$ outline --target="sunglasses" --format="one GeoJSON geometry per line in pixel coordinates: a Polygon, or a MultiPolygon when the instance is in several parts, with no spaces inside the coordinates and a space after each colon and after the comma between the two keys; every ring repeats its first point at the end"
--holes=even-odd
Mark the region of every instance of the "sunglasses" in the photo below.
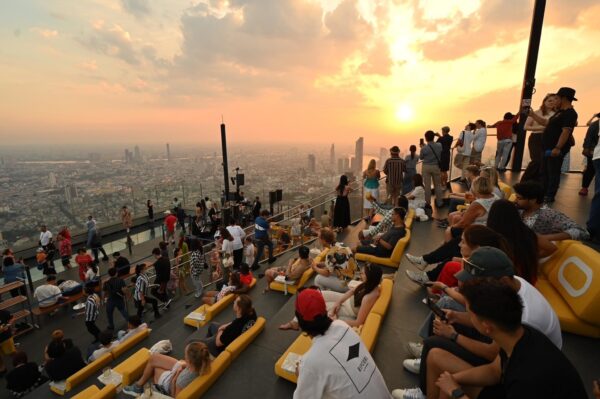
{"type": "Polygon", "coordinates": [[[485,270],[485,268],[475,264],[469,260],[463,257],[462,260],[464,269],[470,274],[474,276],[481,275],[485,270]]]}

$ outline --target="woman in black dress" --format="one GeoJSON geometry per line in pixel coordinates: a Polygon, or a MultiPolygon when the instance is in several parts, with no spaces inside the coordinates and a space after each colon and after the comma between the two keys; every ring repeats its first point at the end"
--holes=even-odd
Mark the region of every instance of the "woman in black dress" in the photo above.
{"type": "Polygon", "coordinates": [[[346,175],[341,175],[339,183],[336,189],[337,196],[334,208],[333,227],[338,231],[345,229],[350,223],[350,207],[348,198],[348,194],[351,192],[351,188],[348,185],[348,179],[346,175]]]}
{"type": "Polygon", "coordinates": [[[152,200],[148,199],[147,202],[147,209],[149,220],[152,222],[154,222],[154,212],[152,200]]]}

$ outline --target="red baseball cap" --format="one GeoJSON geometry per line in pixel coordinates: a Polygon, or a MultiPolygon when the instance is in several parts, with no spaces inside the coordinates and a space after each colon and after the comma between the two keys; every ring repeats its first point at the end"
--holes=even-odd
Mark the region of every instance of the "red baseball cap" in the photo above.
{"type": "Polygon", "coordinates": [[[297,296],[295,307],[297,312],[301,315],[302,319],[306,321],[314,321],[315,317],[321,315],[327,315],[327,308],[323,297],[320,291],[316,289],[309,288],[301,291],[297,296]]]}

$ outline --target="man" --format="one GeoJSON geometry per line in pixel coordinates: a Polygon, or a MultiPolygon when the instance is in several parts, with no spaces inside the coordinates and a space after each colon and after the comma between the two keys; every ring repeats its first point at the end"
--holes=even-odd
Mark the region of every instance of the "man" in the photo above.
{"type": "Polygon", "coordinates": [[[175,244],[175,227],[177,223],[178,220],[176,216],[172,214],[170,210],[166,210],[165,213],[167,215],[164,220],[164,223],[166,227],[166,233],[167,231],[166,240],[171,244],[175,244]]]}
{"type": "Polygon", "coordinates": [[[125,257],[120,254],[121,253],[117,251],[112,254],[112,255],[114,259],[113,263],[113,267],[117,270],[117,276],[121,277],[130,274],[130,270],[131,268],[129,260],[125,257]]]}
{"type": "Polygon", "coordinates": [[[152,254],[156,260],[154,264],[155,272],[156,277],[155,278],[154,283],[159,285],[159,288],[154,296],[161,300],[161,301],[165,303],[165,307],[168,308],[172,300],[168,298],[167,291],[167,285],[170,279],[170,262],[168,258],[163,255],[160,248],[153,248],[152,254]]]}
{"type": "Polygon", "coordinates": [[[140,264],[136,265],[136,276],[134,294],[133,296],[135,305],[137,309],[137,314],[138,318],[141,318],[143,314],[144,308],[147,303],[151,304],[154,314],[155,319],[162,317],[159,312],[158,307],[157,300],[147,295],[149,281],[148,277],[144,271],[146,266],[145,262],[140,264]]]}
{"type": "Polygon", "coordinates": [[[531,228],[536,233],[544,236],[551,241],[557,241],[570,239],[583,241],[589,239],[589,233],[582,227],[563,213],[547,207],[543,207],[544,195],[544,188],[538,183],[534,181],[529,181],[521,183],[517,183],[514,187],[516,195],[516,204],[519,209],[523,222],[531,228]]]}
{"type": "Polygon", "coordinates": [[[58,287],[61,291],[64,297],[69,297],[77,295],[83,291],[84,284],[73,280],[58,280],[56,283],[58,287]]]}
{"type": "Polygon", "coordinates": [[[530,109],[529,116],[537,122],[545,127],[542,136],[542,141],[544,154],[542,166],[543,181],[545,192],[545,196],[544,201],[548,203],[554,202],[556,194],[559,188],[561,171],[564,158],[569,152],[574,143],[572,136],[574,128],[577,124],[578,115],[573,107],[572,102],[577,100],[575,97],[575,90],[568,87],[562,87],[556,94],[559,99],[559,109],[550,119],[546,120],[535,113],[530,109]]]}
{"type": "Polygon", "coordinates": [[[546,336],[535,329],[522,323],[523,304],[521,299],[513,289],[497,281],[477,279],[464,284],[461,290],[466,300],[469,317],[477,330],[482,334],[489,336],[500,348],[500,352],[493,362],[479,367],[472,367],[467,363],[443,350],[437,349],[431,352],[439,377],[436,382],[436,388],[448,397],[458,399],[486,397],[514,399],[527,398],[560,399],[558,398],[583,399],[588,397],[581,379],[576,370],[566,357],[546,336]]]}
{"type": "Polygon", "coordinates": [[[40,228],[39,245],[43,248],[47,255],[47,260],[50,264],[52,268],[54,268],[54,264],[53,260],[55,252],[55,247],[53,241],[53,237],[52,233],[48,230],[46,225],[41,225],[40,228]]]}
{"type": "Polygon", "coordinates": [[[421,149],[419,157],[422,161],[422,173],[425,192],[425,200],[427,204],[431,204],[431,184],[433,179],[433,182],[437,207],[443,207],[443,202],[440,175],[441,173],[440,168],[442,148],[442,144],[434,142],[435,134],[431,130],[426,132],[424,136],[426,143],[421,143],[421,149]]]}
{"type": "Polygon", "coordinates": [[[513,142],[512,143],[513,127],[518,121],[518,115],[514,115],[508,111],[504,116],[503,120],[499,121],[492,125],[486,126],[489,128],[496,128],[497,135],[497,148],[495,158],[495,167],[500,172],[504,172],[507,167],[513,142]]]}
{"type": "Polygon", "coordinates": [[[470,157],[470,164],[481,165],[482,153],[486,143],[487,135],[486,124],[482,119],[475,121],[475,130],[473,136],[473,145],[470,157]]]}
{"type": "Polygon", "coordinates": [[[208,198],[210,197],[205,197],[205,203],[206,209],[210,210],[212,208],[213,202],[208,198]]]}
{"type": "Polygon", "coordinates": [[[173,199],[172,206],[174,214],[175,213],[177,213],[177,211],[181,206],[181,201],[176,197],[174,198],[173,199]]]}
{"type": "Polygon", "coordinates": [[[107,298],[106,307],[108,322],[108,328],[114,331],[114,322],[113,315],[115,308],[120,312],[125,320],[126,322],[128,319],[128,315],[125,303],[125,294],[124,289],[126,286],[123,280],[117,276],[117,271],[114,267],[109,269],[109,278],[103,285],[103,289],[107,298]]]}
{"type": "Polygon", "coordinates": [[[461,170],[461,182],[466,183],[466,167],[471,164],[472,143],[473,139],[473,132],[475,129],[475,124],[469,122],[465,127],[465,129],[461,132],[454,148],[458,151],[454,157],[454,166],[461,170]]]}
{"type": "Polygon", "coordinates": [[[88,230],[86,247],[91,248],[94,257],[94,261],[96,264],[99,263],[99,253],[100,251],[103,255],[102,261],[108,261],[109,257],[103,247],[100,232],[95,219],[90,215],[86,224],[87,230],[88,230]]]}
{"type": "Polygon", "coordinates": [[[269,263],[272,263],[276,260],[273,256],[273,244],[269,236],[270,224],[267,220],[270,214],[268,210],[262,210],[260,215],[255,221],[255,243],[257,247],[257,254],[254,260],[254,264],[251,266],[252,270],[256,270],[260,267],[258,264],[262,257],[265,245],[268,249],[269,263]]]}
{"type": "Polygon", "coordinates": [[[44,308],[52,306],[59,302],[68,299],[62,296],[62,292],[56,284],[56,275],[49,275],[46,280],[46,284],[40,285],[34,292],[34,297],[38,303],[40,308],[44,308]]]}
{"type": "Polygon", "coordinates": [[[441,163],[440,167],[441,175],[441,184],[442,188],[451,188],[448,179],[448,174],[450,167],[451,150],[451,146],[453,141],[453,136],[449,135],[450,129],[448,126],[441,127],[442,133],[441,137],[438,132],[434,134],[438,137],[437,142],[442,145],[441,163]]]}
{"type": "Polygon", "coordinates": [[[258,196],[256,196],[253,204],[252,211],[253,219],[256,219],[260,214],[261,209],[262,205],[258,196]]]}
{"type": "Polygon", "coordinates": [[[185,220],[187,216],[184,208],[182,207],[178,207],[176,213],[178,224],[183,232],[185,232],[186,229],[185,224],[185,220]]]}
{"type": "MultiPolygon", "coordinates": [[[[600,118],[600,112],[589,121],[589,126],[584,143],[584,154],[587,158],[588,162],[584,176],[587,174],[590,183],[591,181],[591,175],[595,173],[595,178],[594,195],[591,206],[589,218],[587,222],[587,228],[592,239],[600,244],[600,139],[600,119],[596,119],[596,121],[592,122],[594,118],[600,118]],[[592,173],[587,170],[592,168],[592,173]]],[[[587,195],[587,188],[583,194],[587,195]]],[[[582,187],[581,196],[584,189],[582,187]]]]}
{"type": "Polygon", "coordinates": [[[406,235],[406,231],[404,225],[404,218],[406,214],[406,209],[404,208],[397,207],[392,209],[392,227],[380,237],[370,241],[362,241],[361,244],[356,247],[353,252],[358,253],[362,253],[374,255],[378,257],[390,257],[398,241],[406,235]]]}
{"type": "Polygon", "coordinates": [[[98,338],[100,331],[96,324],[96,321],[99,315],[100,299],[96,293],[94,287],[87,286],[85,289],[85,293],[87,297],[85,304],[85,324],[88,332],[94,336],[94,343],[98,342],[98,338]]]}
{"type": "Polygon", "coordinates": [[[237,224],[235,219],[231,218],[227,229],[233,238],[233,248],[234,268],[239,269],[243,259],[243,251],[244,247],[243,245],[243,241],[246,235],[245,231],[237,224]]]}
{"type": "Polygon", "coordinates": [[[383,172],[386,176],[387,194],[391,204],[395,204],[399,195],[401,194],[403,179],[403,175],[406,169],[405,161],[398,156],[400,151],[398,146],[394,146],[390,148],[390,157],[384,162],[383,172]]]}
{"type": "Polygon", "coordinates": [[[301,291],[297,296],[295,306],[299,327],[312,338],[312,344],[309,350],[302,358],[301,364],[297,367],[298,379],[297,387],[294,393],[294,399],[309,399],[326,397],[331,399],[390,398],[385,382],[372,357],[356,332],[344,322],[339,320],[334,321],[329,317],[324,299],[320,291],[312,288],[308,288],[301,291]]]}

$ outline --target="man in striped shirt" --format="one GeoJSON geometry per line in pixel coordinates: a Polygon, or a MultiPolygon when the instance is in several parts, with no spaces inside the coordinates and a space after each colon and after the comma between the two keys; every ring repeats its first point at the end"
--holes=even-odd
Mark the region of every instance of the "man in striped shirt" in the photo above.
{"type": "Polygon", "coordinates": [[[156,299],[147,296],[147,291],[149,283],[148,276],[144,272],[146,265],[143,263],[136,265],[136,275],[134,295],[134,299],[135,305],[137,309],[137,315],[141,320],[144,309],[146,303],[150,303],[153,309],[155,318],[159,318],[160,314],[158,308],[158,304],[156,299]]]}
{"type": "Polygon", "coordinates": [[[391,200],[391,204],[396,204],[398,196],[400,195],[402,189],[403,179],[403,175],[406,169],[405,162],[399,155],[400,150],[397,145],[390,148],[390,158],[387,159],[384,165],[383,170],[386,176],[386,182],[388,198],[391,200]]]}
{"type": "Polygon", "coordinates": [[[94,343],[98,342],[99,335],[100,331],[95,323],[99,314],[99,309],[100,299],[96,293],[94,287],[86,287],[85,290],[87,297],[85,305],[85,322],[87,330],[95,337],[94,343]]]}

